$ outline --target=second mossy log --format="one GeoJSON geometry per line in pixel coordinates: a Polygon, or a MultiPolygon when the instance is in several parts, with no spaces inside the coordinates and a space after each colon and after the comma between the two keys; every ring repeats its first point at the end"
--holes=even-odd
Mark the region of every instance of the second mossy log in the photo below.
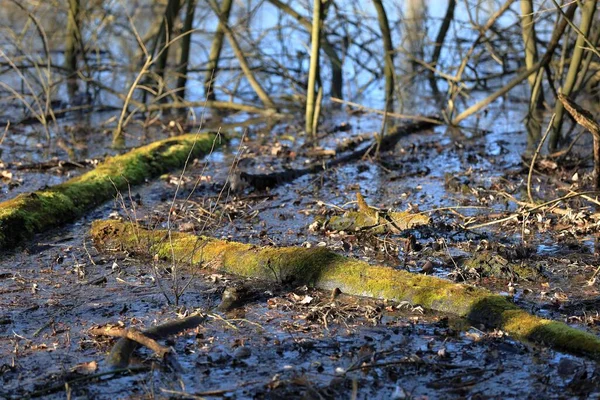
{"type": "Polygon", "coordinates": [[[131,223],[112,220],[94,221],[91,231],[95,244],[101,248],[117,248],[159,259],[167,260],[182,268],[193,269],[209,267],[220,271],[247,277],[253,277],[282,284],[307,285],[328,290],[338,288],[346,294],[388,299],[396,301],[406,301],[411,304],[464,317],[473,322],[482,323],[489,327],[501,329],[517,338],[541,343],[556,349],[600,360],[600,339],[595,335],[569,326],[561,322],[544,319],[530,314],[521,309],[507,298],[483,289],[430,276],[414,274],[388,267],[371,265],[366,262],[343,256],[323,247],[310,248],[294,247],[264,247],[184,233],[161,230],[148,230],[131,223]]]}
{"type": "Polygon", "coordinates": [[[118,156],[109,157],[92,170],[61,184],[29,193],[21,194],[10,200],[0,203],[0,250],[4,250],[38,233],[74,220],[88,210],[114,197],[118,191],[126,191],[130,186],[142,183],[146,180],[160,175],[171,170],[184,167],[186,160],[205,155],[215,146],[220,144],[222,138],[213,133],[200,133],[183,135],[154,142],[118,156]]]}

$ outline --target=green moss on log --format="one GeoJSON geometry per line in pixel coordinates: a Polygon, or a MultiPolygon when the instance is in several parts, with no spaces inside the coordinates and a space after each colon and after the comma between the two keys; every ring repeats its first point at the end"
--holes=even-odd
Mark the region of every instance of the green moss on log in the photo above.
{"type": "Polygon", "coordinates": [[[221,141],[212,133],[183,135],[155,142],[118,156],[108,158],[93,170],[61,184],[34,192],[20,195],[13,199],[0,203],[0,249],[6,249],[37,233],[75,219],[91,208],[114,197],[116,190],[127,190],[129,185],[134,185],[173,169],[182,167],[191,151],[191,157],[198,157],[206,154],[212,148],[213,144],[218,145],[221,141]]]}
{"type": "Polygon", "coordinates": [[[341,216],[333,216],[323,224],[330,230],[343,231],[351,231],[368,230],[374,234],[379,234],[391,232],[396,233],[422,225],[426,225],[430,223],[430,218],[423,214],[413,214],[407,211],[396,212],[381,210],[369,206],[360,192],[356,193],[358,207],[358,211],[347,211],[341,216]]]}
{"type": "Polygon", "coordinates": [[[419,226],[430,224],[431,219],[427,216],[423,214],[414,214],[407,211],[395,212],[387,212],[378,214],[374,217],[360,211],[348,211],[340,216],[333,216],[325,222],[325,226],[330,230],[352,232],[366,230],[374,234],[392,233],[396,233],[419,226]]]}
{"type": "Polygon", "coordinates": [[[600,359],[600,340],[597,336],[571,327],[563,323],[544,319],[531,315],[520,309],[506,298],[492,293],[487,290],[424,275],[417,275],[387,267],[370,265],[365,262],[339,255],[325,248],[262,247],[176,232],[172,232],[171,239],[174,246],[172,251],[165,231],[149,231],[129,223],[110,220],[93,222],[91,232],[98,247],[113,247],[117,245],[129,251],[145,253],[150,256],[170,260],[173,253],[177,262],[197,268],[201,264],[221,271],[273,281],[309,285],[324,289],[340,288],[344,293],[402,301],[407,301],[412,304],[465,317],[472,321],[501,329],[518,338],[543,343],[557,349],[600,359]]]}
{"type": "Polygon", "coordinates": [[[356,193],[358,208],[358,212],[350,211],[346,212],[341,216],[333,216],[324,224],[331,230],[341,231],[343,230],[352,232],[362,230],[368,230],[372,233],[379,234],[391,232],[396,233],[422,225],[426,225],[430,223],[430,218],[423,214],[413,214],[407,211],[396,212],[379,210],[368,205],[360,192],[356,193]]]}

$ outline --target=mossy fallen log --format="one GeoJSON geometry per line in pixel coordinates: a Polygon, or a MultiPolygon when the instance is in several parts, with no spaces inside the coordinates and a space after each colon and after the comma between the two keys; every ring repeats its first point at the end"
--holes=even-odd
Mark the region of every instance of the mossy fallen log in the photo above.
{"type": "Polygon", "coordinates": [[[329,230],[353,232],[357,231],[366,230],[374,234],[392,233],[396,233],[419,226],[428,224],[432,221],[429,217],[423,214],[416,214],[405,211],[394,212],[394,211],[379,210],[368,205],[359,191],[357,194],[358,211],[347,211],[342,215],[334,215],[321,223],[329,230]]]}
{"type": "Polygon", "coordinates": [[[170,170],[183,167],[188,156],[197,157],[204,155],[212,148],[213,144],[218,145],[221,140],[213,133],[183,135],[155,142],[133,150],[125,154],[108,158],[94,169],[64,183],[30,193],[22,194],[10,200],[0,203],[0,250],[4,250],[37,233],[73,220],[91,208],[114,197],[116,191],[127,190],[129,185],[139,184],[150,178],[158,176],[170,170]]]}
{"type": "Polygon", "coordinates": [[[168,240],[168,232],[163,230],[146,230],[133,224],[112,220],[94,222],[90,231],[97,247],[119,247],[132,252],[139,252],[170,261],[174,255],[176,263],[193,267],[206,266],[225,272],[282,283],[303,284],[329,290],[337,288],[348,294],[403,301],[431,309],[454,314],[485,325],[503,330],[517,338],[542,343],[556,349],[586,356],[600,360],[600,338],[594,335],[559,322],[536,317],[522,310],[505,297],[494,294],[487,290],[424,275],[418,275],[387,267],[370,265],[362,261],[339,255],[325,248],[263,247],[177,232],[173,232],[168,240]]]}
{"type": "MultiPolygon", "coordinates": [[[[405,211],[394,212],[390,211],[381,214],[374,217],[359,211],[348,211],[341,215],[335,215],[324,221],[322,223],[328,230],[339,231],[353,232],[366,230],[373,234],[396,233],[430,223],[430,218],[423,214],[416,214],[405,211]]],[[[317,221],[324,219],[318,218],[317,221]]]]}

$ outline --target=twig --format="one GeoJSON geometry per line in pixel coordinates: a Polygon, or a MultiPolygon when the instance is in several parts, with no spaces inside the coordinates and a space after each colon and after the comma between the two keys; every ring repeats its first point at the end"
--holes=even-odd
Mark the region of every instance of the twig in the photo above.
{"type": "Polygon", "coordinates": [[[576,197],[581,197],[584,195],[593,194],[597,194],[597,191],[588,191],[590,192],[575,193],[571,194],[555,199],[549,201],[528,209],[518,212],[504,218],[468,227],[469,226],[464,226],[464,229],[472,230],[477,229],[488,226],[497,224],[511,220],[523,215],[545,208],[550,205],[566,200],[576,197]]]}
{"type": "Polygon", "coordinates": [[[0,139],[0,145],[4,142],[4,138],[5,140],[7,134],[10,127],[10,121],[7,121],[6,126],[3,133],[1,138],[0,139]]]}
{"type": "MultiPolygon", "coordinates": [[[[502,196],[511,201],[522,207],[533,207],[537,206],[537,204],[524,201],[519,201],[513,196],[505,192],[496,192],[497,194],[502,196]]],[[[555,207],[557,206],[553,206],[544,211],[549,212],[562,216],[565,216],[569,214],[571,210],[555,207]]],[[[600,205],[599,201],[584,194],[579,193],[580,197],[593,203],[600,205]]],[[[600,219],[600,213],[590,214],[590,217],[596,220],[600,219]]],[[[568,190],[569,194],[576,194],[578,193],[568,188],[558,187],[560,189],[568,190]]]]}
{"type": "Polygon", "coordinates": [[[83,303],[79,303],[68,307],[67,308],[56,313],[43,325],[34,332],[32,336],[36,337],[45,329],[51,325],[55,322],[55,318],[59,317],[63,315],[77,307],[81,305],[83,303]]]}
{"type": "Polygon", "coordinates": [[[184,398],[199,399],[205,399],[201,396],[215,397],[219,396],[223,396],[224,394],[232,392],[244,387],[255,384],[260,384],[264,382],[258,381],[251,381],[239,384],[233,388],[225,389],[206,390],[201,392],[189,393],[162,388],[160,390],[164,393],[178,395],[184,398]]]}
{"type": "Polygon", "coordinates": [[[237,327],[230,322],[219,315],[217,314],[209,314],[208,317],[213,319],[218,320],[224,323],[230,328],[237,331],[239,330],[237,327]]]}
{"type": "Polygon", "coordinates": [[[393,113],[382,110],[375,109],[361,105],[360,104],[333,97],[329,99],[334,102],[343,104],[358,108],[366,111],[376,113],[382,115],[387,115],[387,117],[417,121],[427,122],[438,125],[442,125],[443,121],[439,119],[420,116],[418,115],[412,115],[393,113]]]}
{"type": "Polygon", "coordinates": [[[589,286],[593,285],[596,281],[596,278],[600,272],[600,265],[596,270],[592,276],[587,282],[589,286]]]}
{"type": "Polygon", "coordinates": [[[98,336],[108,336],[126,338],[134,341],[152,350],[162,359],[169,353],[172,352],[170,348],[160,344],[155,340],[149,337],[137,329],[135,328],[127,328],[107,326],[105,327],[92,328],[88,331],[90,334],[98,336]]]}
{"type": "MultiPolygon", "coordinates": [[[[415,364],[430,365],[438,367],[443,367],[449,369],[464,369],[475,368],[470,366],[457,365],[448,363],[438,362],[433,363],[425,361],[421,359],[416,360],[408,359],[403,359],[401,360],[391,361],[387,362],[375,363],[363,365],[358,365],[347,369],[346,372],[349,372],[357,370],[376,368],[405,364],[415,364]]],[[[480,367],[475,370],[481,371],[480,367]]]]}
{"type": "Polygon", "coordinates": [[[115,377],[123,373],[132,373],[149,371],[151,369],[146,366],[138,366],[140,367],[125,368],[102,372],[97,374],[89,375],[59,383],[53,385],[27,394],[23,394],[20,398],[31,398],[40,397],[49,394],[58,392],[64,389],[66,385],[71,386],[75,384],[86,382],[109,375],[113,375],[115,377]]]}
{"type": "Polygon", "coordinates": [[[533,171],[536,159],[553,125],[554,117],[555,119],[556,114],[553,114],[548,124],[548,126],[534,153],[530,164],[527,181],[527,191],[530,202],[534,202],[531,190],[531,183],[533,171]]]}

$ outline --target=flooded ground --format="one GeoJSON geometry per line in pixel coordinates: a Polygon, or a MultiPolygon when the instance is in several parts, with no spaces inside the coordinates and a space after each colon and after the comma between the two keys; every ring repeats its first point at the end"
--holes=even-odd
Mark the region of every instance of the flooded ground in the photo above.
{"type": "MultiPolygon", "coordinates": [[[[0,275],[0,397],[13,398],[285,398],[327,399],[346,398],[521,398],[599,396],[597,363],[514,340],[500,332],[408,305],[314,291],[304,287],[266,287],[261,283],[213,273],[178,273],[185,289],[177,307],[166,300],[174,300],[172,266],[156,266],[156,262],[117,251],[99,253],[87,236],[92,219],[121,218],[152,228],[167,228],[264,245],[323,246],[369,261],[482,286],[513,298],[528,311],[597,332],[599,319],[594,209],[579,196],[536,212],[518,214],[527,198],[527,165],[520,156],[527,142],[519,120],[508,109],[478,121],[480,128],[450,133],[444,126],[416,132],[402,138],[394,150],[302,176],[266,191],[248,187],[238,173],[263,174],[290,168],[299,169],[315,158],[314,151],[297,138],[294,120],[279,124],[270,132],[264,123],[226,131],[232,139],[226,147],[180,170],[122,194],[73,224],[39,236],[15,252],[2,256],[0,275]],[[114,340],[90,335],[89,328],[109,324],[146,328],[198,310],[209,313],[204,324],[166,342],[175,349],[178,368],[169,368],[146,350],[139,350],[130,370],[111,371],[104,360],[114,340]],[[357,191],[374,207],[426,213],[433,223],[397,234],[330,230],[315,222],[356,208],[357,191]],[[253,296],[232,310],[218,311],[223,291],[236,285],[257,288],[253,296]],[[493,223],[471,231],[469,225],[493,223]]],[[[89,168],[106,155],[110,137],[99,128],[93,132],[73,130],[56,149],[29,145],[36,132],[25,129],[3,141],[3,199],[58,183],[89,168]],[[58,163],[47,168],[35,163],[66,159],[70,148],[73,163],[58,163]]],[[[532,187],[536,199],[552,200],[586,187],[587,165],[568,161],[559,169],[544,157],[537,165],[532,187]]],[[[319,146],[340,155],[354,150],[342,150],[350,142],[366,148],[382,124],[378,117],[337,113],[331,119],[319,146]]],[[[127,138],[131,147],[168,134],[167,123],[127,138]]]]}

